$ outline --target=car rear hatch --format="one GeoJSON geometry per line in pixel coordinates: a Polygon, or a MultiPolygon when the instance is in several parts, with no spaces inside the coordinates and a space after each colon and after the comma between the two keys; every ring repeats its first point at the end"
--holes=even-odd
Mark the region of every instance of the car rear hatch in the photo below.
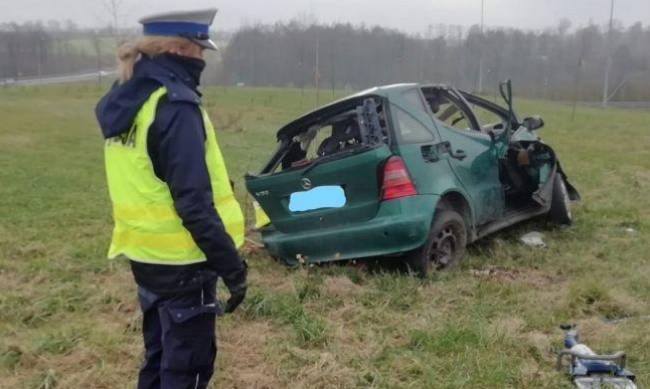
{"type": "Polygon", "coordinates": [[[279,147],[267,165],[259,175],[247,175],[247,188],[269,217],[274,228],[285,233],[331,227],[368,220],[376,216],[381,198],[381,179],[382,167],[392,154],[389,145],[389,135],[381,98],[374,96],[362,96],[335,103],[305,116],[284,127],[278,132],[279,147]]]}

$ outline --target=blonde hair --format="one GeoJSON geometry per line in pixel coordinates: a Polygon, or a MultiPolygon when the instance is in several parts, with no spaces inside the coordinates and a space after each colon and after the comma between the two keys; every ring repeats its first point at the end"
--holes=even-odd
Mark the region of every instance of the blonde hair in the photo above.
{"type": "Polygon", "coordinates": [[[170,46],[187,44],[188,40],[181,37],[157,36],[144,36],[132,42],[126,42],[119,47],[117,52],[118,68],[118,75],[120,84],[129,80],[132,76],[135,63],[144,55],[154,57],[169,51],[170,46]]]}

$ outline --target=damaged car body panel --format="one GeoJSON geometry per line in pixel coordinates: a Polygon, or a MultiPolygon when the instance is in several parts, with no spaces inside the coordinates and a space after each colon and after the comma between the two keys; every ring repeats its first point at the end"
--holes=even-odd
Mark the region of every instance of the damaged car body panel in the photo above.
{"type": "Polygon", "coordinates": [[[569,201],[578,199],[577,191],[569,184],[553,150],[539,139],[535,131],[545,124],[540,117],[530,117],[520,121],[506,96],[506,108],[471,94],[443,85],[400,84],[373,88],[328,105],[293,121],[278,131],[278,148],[260,173],[246,176],[247,188],[272,222],[261,230],[264,243],[271,254],[289,264],[305,261],[311,263],[335,260],[405,254],[408,263],[421,273],[448,266],[462,255],[465,244],[520,221],[545,214],[561,223],[570,223],[569,201]]]}
{"type": "Polygon", "coordinates": [[[280,130],[277,138],[281,145],[276,154],[256,179],[249,178],[247,182],[248,188],[278,230],[284,233],[290,233],[303,229],[305,225],[322,228],[337,225],[345,222],[369,220],[377,211],[376,206],[379,190],[376,186],[377,163],[391,156],[390,147],[380,138],[388,133],[377,133],[380,129],[375,121],[358,125],[364,106],[377,106],[376,97],[367,96],[362,99],[354,99],[340,103],[306,116],[280,130]],[[346,204],[343,211],[327,208],[306,212],[291,212],[289,203],[292,194],[326,185],[343,187],[346,195],[346,204]],[[344,176],[339,173],[343,171],[365,172],[365,174],[344,176]]]}

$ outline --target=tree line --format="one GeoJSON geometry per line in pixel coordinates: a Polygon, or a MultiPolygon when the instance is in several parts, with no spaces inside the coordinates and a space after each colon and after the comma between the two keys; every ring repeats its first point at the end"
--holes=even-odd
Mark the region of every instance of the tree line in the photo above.
{"type": "Polygon", "coordinates": [[[556,27],[542,31],[526,31],[508,28],[488,28],[482,33],[479,25],[465,29],[458,26],[431,26],[426,34],[412,35],[380,27],[356,27],[349,24],[307,25],[296,22],[285,24],[247,26],[234,34],[223,54],[220,82],[226,84],[267,85],[282,86],[359,89],[375,85],[402,82],[448,83],[467,90],[494,93],[499,81],[508,78],[512,79],[518,93],[532,98],[596,100],[602,99],[605,69],[610,52],[609,93],[612,100],[650,100],[650,29],[638,23],[628,27],[616,26],[611,30],[594,24],[572,29],[569,21],[563,20],[556,27]]]}
{"type": "Polygon", "coordinates": [[[62,23],[55,21],[48,22],[0,23],[0,79],[15,79],[82,72],[114,67],[115,61],[115,33],[110,27],[99,29],[82,29],[69,21],[62,23]]]}
{"type": "MultiPolygon", "coordinates": [[[[210,56],[204,79],[206,84],[265,86],[332,89],[360,89],[375,85],[403,82],[447,83],[466,90],[495,93],[498,82],[507,78],[513,79],[517,94],[532,97],[567,100],[600,100],[603,94],[604,76],[610,57],[608,98],[621,101],[650,100],[650,28],[639,23],[626,27],[615,24],[611,32],[607,26],[589,25],[572,29],[570,22],[563,20],[555,27],[540,31],[528,31],[506,28],[488,28],[482,32],[479,26],[464,27],[445,25],[430,26],[426,34],[414,35],[380,27],[355,26],[348,24],[308,24],[296,22],[246,26],[231,34],[219,33],[223,48],[217,56],[210,56]]],[[[123,38],[137,34],[137,30],[96,29],[80,28],[70,22],[0,23],[0,80],[63,74],[113,68],[115,64],[115,48],[123,38]]]]}

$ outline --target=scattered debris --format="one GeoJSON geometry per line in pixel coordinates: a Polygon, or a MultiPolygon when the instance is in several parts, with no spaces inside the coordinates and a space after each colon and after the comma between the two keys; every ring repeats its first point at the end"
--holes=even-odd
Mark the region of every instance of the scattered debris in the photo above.
{"type": "Polygon", "coordinates": [[[520,237],[520,241],[526,245],[532,247],[543,248],[547,248],[547,246],[543,239],[544,235],[541,233],[536,231],[532,231],[520,237]]]}
{"type": "Polygon", "coordinates": [[[251,238],[247,237],[246,236],[245,240],[252,245],[258,248],[264,248],[264,245],[261,243],[251,238]]]}
{"type": "Polygon", "coordinates": [[[470,270],[470,274],[471,274],[475,277],[483,279],[487,279],[503,281],[513,281],[517,279],[519,274],[518,270],[510,270],[502,268],[490,266],[484,269],[474,269],[470,270]]]}
{"type": "Polygon", "coordinates": [[[584,344],[580,343],[578,332],[575,325],[562,325],[561,327],[565,332],[565,336],[564,343],[565,349],[558,354],[557,363],[557,369],[561,370],[563,366],[563,362],[566,357],[570,357],[570,363],[568,367],[568,372],[576,387],[583,389],[608,387],[624,389],[636,389],[635,378],[634,374],[626,369],[626,355],[623,351],[610,355],[598,355],[584,344]]]}
{"type": "Polygon", "coordinates": [[[632,315],[631,316],[627,316],[613,319],[603,318],[603,322],[610,324],[616,324],[627,321],[632,320],[650,320],[650,315],[644,315],[640,316],[632,315]]]}
{"type": "Polygon", "coordinates": [[[516,281],[524,283],[537,287],[541,287],[563,281],[562,277],[546,274],[543,272],[536,269],[510,269],[494,266],[489,266],[483,269],[473,269],[469,270],[470,274],[475,277],[480,279],[501,282],[514,282],[516,281]]]}
{"type": "Polygon", "coordinates": [[[244,255],[248,255],[248,256],[257,254],[261,253],[264,249],[264,245],[258,241],[247,236],[245,239],[245,243],[241,249],[241,251],[244,255]]]}
{"type": "Polygon", "coordinates": [[[296,253],[296,258],[301,265],[305,265],[307,261],[307,256],[305,256],[302,254],[298,253],[297,255],[296,253]]]}

